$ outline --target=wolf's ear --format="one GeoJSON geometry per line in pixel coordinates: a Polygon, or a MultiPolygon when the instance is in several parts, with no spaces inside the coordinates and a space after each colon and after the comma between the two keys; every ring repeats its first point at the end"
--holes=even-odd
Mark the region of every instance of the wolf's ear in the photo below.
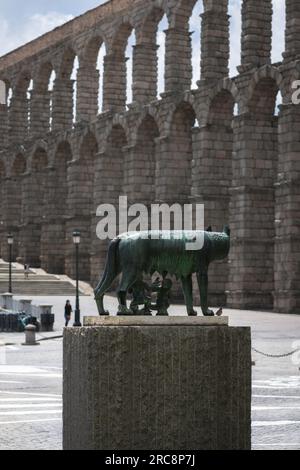
{"type": "Polygon", "coordinates": [[[231,231],[229,225],[225,225],[223,231],[223,233],[227,234],[230,238],[231,231]]]}
{"type": "Polygon", "coordinates": [[[206,232],[212,232],[212,226],[209,226],[206,230],[206,232]]]}

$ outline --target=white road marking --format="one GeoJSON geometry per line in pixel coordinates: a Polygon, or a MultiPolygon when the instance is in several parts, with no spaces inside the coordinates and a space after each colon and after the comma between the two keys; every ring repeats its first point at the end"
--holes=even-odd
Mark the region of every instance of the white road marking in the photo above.
{"type": "Polygon", "coordinates": [[[62,374],[61,369],[57,369],[61,372],[56,373],[47,369],[40,368],[29,366],[10,365],[6,364],[7,365],[0,365],[0,376],[4,376],[9,377],[11,376],[16,377],[31,377],[54,378],[62,378],[62,374]]]}
{"type": "Polygon", "coordinates": [[[6,381],[0,380],[0,385],[1,383],[10,384],[23,384],[26,382],[22,381],[6,381]]]}
{"type": "Polygon", "coordinates": [[[4,425],[11,424],[15,425],[18,424],[23,424],[41,422],[46,422],[61,421],[61,419],[59,418],[51,418],[47,419],[41,419],[31,420],[13,421],[0,421],[0,425],[4,425]]]}
{"type": "Polygon", "coordinates": [[[28,372],[20,373],[15,373],[7,372],[9,373],[1,372],[0,371],[0,375],[2,375],[8,377],[12,376],[13,377],[34,377],[53,378],[62,378],[62,374],[57,374],[44,372],[40,374],[34,373],[26,373],[28,372]]]}
{"type": "Polygon", "coordinates": [[[4,373],[8,372],[13,373],[26,373],[24,372],[31,373],[37,373],[43,372],[43,369],[31,366],[13,365],[5,364],[7,365],[0,365],[0,373],[4,373]]]}
{"type": "Polygon", "coordinates": [[[287,447],[299,447],[300,450],[300,442],[299,444],[285,443],[276,443],[272,444],[270,443],[264,444],[260,444],[261,443],[257,444],[253,444],[253,447],[287,447]]]}
{"type": "Polygon", "coordinates": [[[252,423],[252,427],[269,426],[282,426],[291,425],[300,424],[300,421],[253,421],[252,423]]]}
{"type": "Polygon", "coordinates": [[[296,406],[253,406],[252,409],[253,411],[257,411],[274,410],[300,410],[300,407],[298,406],[294,407],[296,406]]]}
{"type": "Polygon", "coordinates": [[[296,399],[300,400],[300,396],[282,395],[252,395],[253,398],[270,398],[287,399],[285,398],[292,399],[296,399]]]}
{"type": "Polygon", "coordinates": [[[1,411],[0,414],[0,416],[17,416],[24,415],[43,414],[61,414],[61,410],[48,410],[50,411],[44,410],[36,410],[32,411],[15,411],[17,412],[11,411],[5,412],[1,411]]]}
{"type": "Polygon", "coordinates": [[[25,392],[6,391],[1,391],[0,389],[0,394],[19,395],[35,396],[40,397],[54,397],[62,398],[62,396],[58,394],[37,393],[25,392]]]}
{"type": "Polygon", "coordinates": [[[35,397],[27,398],[23,398],[17,397],[19,398],[0,398],[0,403],[5,402],[47,402],[47,403],[52,402],[56,402],[60,403],[62,400],[63,399],[57,398],[49,398],[51,397],[46,398],[40,397],[42,398],[35,397]]]}
{"type": "Polygon", "coordinates": [[[296,389],[300,389],[300,387],[298,386],[288,385],[290,386],[277,386],[265,385],[267,386],[261,385],[253,385],[252,388],[255,389],[270,389],[279,390],[296,389]]]}
{"type": "Polygon", "coordinates": [[[6,409],[4,410],[11,408],[16,409],[35,408],[53,408],[53,407],[57,408],[62,407],[62,404],[58,403],[42,403],[22,404],[16,404],[14,403],[10,405],[9,404],[1,405],[0,403],[0,410],[2,409],[6,409]]]}

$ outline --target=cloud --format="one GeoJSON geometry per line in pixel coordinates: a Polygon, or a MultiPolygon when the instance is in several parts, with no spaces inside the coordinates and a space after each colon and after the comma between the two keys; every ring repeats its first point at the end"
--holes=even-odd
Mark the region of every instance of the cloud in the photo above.
{"type": "MultiPolygon", "coordinates": [[[[54,7],[57,11],[52,11],[42,14],[33,12],[30,16],[24,17],[20,14],[18,18],[14,17],[14,21],[9,21],[9,16],[4,16],[0,14],[0,56],[22,45],[70,20],[75,16],[66,12],[66,0],[59,3],[55,3],[54,7]]],[[[231,17],[230,58],[230,75],[234,77],[237,73],[237,66],[240,65],[241,41],[241,0],[230,0],[229,5],[229,13],[231,17]]],[[[274,12],[273,21],[273,41],[272,62],[281,61],[284,48],[285,14],[285,0],[273,0],[273,8],[274,12]]],[[[203,3],[199,0],[196,5],[190,21],[190,30],[195,32],[192,37],[193,43],[193,87],[196,87],[196,83],[200,76],[201,44],[201,20],[200,15],[203,11],[203,3]]],[[[163,31],[168,28],[168,22],[165,20],[161,23],[157,39],[160,46],[158,53],[159,57],[159,91],[162,92],[164,87],[164,81],[163,77],[164,71],[165,39],[165,35],[163,31]]],[[[71,5],[69,7],[71,11],[78,13],[78,9],[85,9],[86,2],[78,2],[77,9],[71,5]]],[[[95,6],[93,1],[88,7],[95,6]]],[[[132,59],[132,50],[128,54],[132,59]]],[[[97,4],[103,3],[99,0],[97,4]]]]}
{"type": "Polygon", "coordinates": [[[46,14],[33,14],[26,19],[22,19],[22,26],[18,25],[18,28],[12,27],[8,20],[0,16],[0,56],[5,54],[38,37],[64,23],[73,19],[73,15],[69,14],[64,14],[57,12],[50,12],[46,14]]]}

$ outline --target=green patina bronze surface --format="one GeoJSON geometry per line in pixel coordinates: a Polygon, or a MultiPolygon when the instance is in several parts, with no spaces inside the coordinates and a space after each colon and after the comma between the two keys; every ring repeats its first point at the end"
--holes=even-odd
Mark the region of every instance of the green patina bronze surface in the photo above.
{"type": "Polygon", "coordinates": [[[203,232],[187,231],[140,232],[123,234],[112,241],[109,248],[105,270],[101,281],[95,290],[95,297],[100,315],[107,315],[103,305],[104,296],[110,288],[118,275],[123,274],[118,292],[119,306],[119,315],[134,315],[133,309],[127,309],[127,293],[131,289],[138,298],[139,285],[143,285],[143,276],[158,273],[165,279],[168,274],[181,280],[187,309],[188,315],[197,315],[193,307],[192,275],[197,274],[201,300],[201,307],[204,315],[209,316],[215,315],[208,307],[208,269],[211,262],[224,259],[228,256],[230,248],[230,229],[226,226],[221,234],[210,231],[203,232]],[[187,250],[187,243],[195,243],[196,240],[203,240],[201,248],[187,250]]]}

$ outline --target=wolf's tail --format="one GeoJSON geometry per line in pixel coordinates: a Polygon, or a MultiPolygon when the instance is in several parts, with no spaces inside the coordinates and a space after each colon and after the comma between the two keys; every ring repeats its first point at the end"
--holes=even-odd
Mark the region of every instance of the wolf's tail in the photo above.
{"type": "Polygon", "coordinates": [[[116,278],[120,273],[119,271],[118,254],[118,249],[120,241],[120,238],[115,238],[110,244],[107,256],[105,270],[103,274],[102,278],[95,290],[95,297],[97,298],[102,296],[106,293],[113,283],[116,278]]]}

